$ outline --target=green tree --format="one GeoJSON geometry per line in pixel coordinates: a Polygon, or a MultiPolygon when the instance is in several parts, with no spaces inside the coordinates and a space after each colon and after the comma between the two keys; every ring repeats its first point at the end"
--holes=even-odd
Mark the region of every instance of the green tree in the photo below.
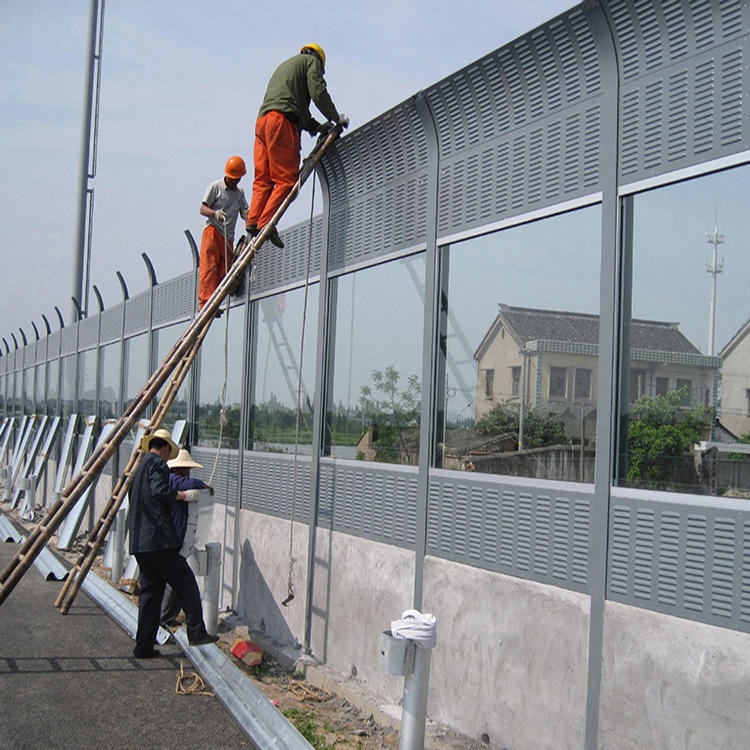
{"type": "MultiPolygon", "coordinates": [[[[560,444],[566,442],[566,435],[564,425],[557,415],[548,410],[527,406],[524,416],[524,427],[523,440],[524,448],[534,448],[560,444]]],[[[520,406],[516,403],[500,403],[496,405],[486,414],[477,421],[475,427],[478,433],[489,435],[512,435],[516,438],[519,434],[520,414],[520,406]]]]}
{"type": "Polygon", "coordinates": [[[687,388],[683,388],[655,397],[643,396],[634,404],[628,430],[628,466],[627,479],[629,484],[636,484],[643,481],[662,482],[668,479],[676,458],[689,454],[692,445],[699,440],[710,423],[711,411],[699,405],[687,411],[681,407],[687,396],[687,388]]]}
{"type": "Polygon", "coordinates": [[[408,377],[405,389],[399,390],[401,374],[392,366],[387,366],[384,371],[376,370],[372,372],[372,386],[361,386],[359,402],[361,410],[367,424],[373,428],[373,445],[376,451],[375,460],[393,463],[416,463],[421,401],[421,387],[416,374],[408,377]]]}

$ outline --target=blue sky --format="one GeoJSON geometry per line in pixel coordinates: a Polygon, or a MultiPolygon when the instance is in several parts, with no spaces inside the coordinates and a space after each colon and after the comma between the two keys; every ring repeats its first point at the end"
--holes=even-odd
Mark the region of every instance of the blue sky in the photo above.
{"type": "MultiPolygon", "coordinates": [[[[109,307],[122,299],[115,272],[122,272],[132,295],[147,287],[147,276],[140,252],[147,252],[161,281],[190,269],[191,259],[183,232],[188,228],[198,239],[203,225],[198,209],[205,186],[221,175],[225,158],[235,152],[249,160],[253,124],[269,74],[306,41],[318,41],[328,53],[327,80],[335,102],[357,127],[417,92],[576,4],[570,0],[493,0],[331,3],[287,2],[266,5],[228,0],[222,4],[130,1],[121,3],[106,2],[91,278],[109,307]]],[[[0,43],[0,162],[2,173],[3,272],[0,276],[0,336],[20,338],[19,326],[33,339],[32,320],[43,330],[42,313],[56,326],[55,305],[69,322],[79,183],[78,175],[89,3],[85,0],[1,0],[0,43]]],[[[307,217],[309,202],[303,194],[283,222],[288,226],[307,217]]],[[[313,143],[303,135],[303,152],[313,143]]],[[[249,195],[250,178],[242,183],[249,195]]]]}

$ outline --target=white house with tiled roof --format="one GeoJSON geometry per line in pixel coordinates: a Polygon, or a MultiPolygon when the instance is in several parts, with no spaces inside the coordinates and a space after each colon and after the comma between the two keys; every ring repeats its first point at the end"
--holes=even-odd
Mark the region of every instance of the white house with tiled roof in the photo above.
{"type": "MultiPolygon", "coordinates": [[[[476,419],[480,418],[499,402],[514,401],[523,405],[550,409],[561,415],[567,423],[569,436],[580,435],[580,424],[585,423],[584,432],[587,440],[592,437],[597,395],[599,316],[594,314],[515,307],[500,303],[498,314],[474,354],[477,364],[476,419]]],[[[680,331],[677,323],[642,320],[633,320],[630,326],[631,365],[629,376],[629,391],[631,404],[641,396],[656,396],[684,387],[688,390],[685,406],[700,404],[709,406],[714,403],[721,358],[704,356],[680,331]]]]}
{"type": "Polygon", "coordinates": [[[732,337],[719,354],[722,361],[722,372],[720,418],[722,424],[737,437],[750,433],[750,319],[748,319],[732,337]]]}

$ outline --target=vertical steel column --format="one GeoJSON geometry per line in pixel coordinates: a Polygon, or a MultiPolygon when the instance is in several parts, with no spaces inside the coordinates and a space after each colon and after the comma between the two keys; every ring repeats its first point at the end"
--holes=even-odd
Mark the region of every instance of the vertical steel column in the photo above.
{"type": "Polygon", "coordinates": [[[591,595],[588,650],[585,743],[586,750],[595,750],[598,744],[599,710],[602,669],[604,614],[607,580],[608,536],[611,485],[616,447],[616,421],[619,323],[618,313],[620,273],[618,258],[618,154],[619,134],[618,130],[619,74],[614,40],[600,1],[586,6],[599,55],[604,94],[602,101],[603,140],[601,146],[602,206],[600,288],[599,354],[599,382],[596,431],[598,447],[595,467],[590,560],[591,595]]]}
{"type": "Polygon", "coordinates": [[[94,92],[95,70],[99,56],[97,54],[97,34],[99,29],[100,3],[102,3],[101,16],[103,23],[103,0],[90,0],[88,25],[89,31],[83,112],[79,170],[79,208],[77,220],[77,244],[74,255],[73,281],[71,295],[74,300],[72,307],[72,316],[76,315],[76,299],[84,307],[88,292],[83,287],[84,260],[86,253],[86,218],[89,192],[88,185],[90,174],[89,166],[91,153],[92,117],[94,106],[94,92]]]}
{"type": "MultiPolygon", "coordinates": [[[[425,129],[425,134],[431,156],[427,192],[425,225],[427,234],[425,238],[426,248],[424,310],[423,322],[422,395],[420,422],[420,445],[419,449],[415,541],[415,558],[413,607],[421,611],[423,596],[424,559],[426,554],[428,502],[429,492],[429,472],[435,452],[435,416],[438,390],[442,391],[443,384],[438,384],[436,365],[438,354],[438,339],[440,308],[440,265],[437,244],[437,217],[439,156],[436,126],[431,112],[423,94],[416,94],[415,99],[416,108],[425,129]]],[[[429,675],[429,654],[426,668],[429,675]]]]}

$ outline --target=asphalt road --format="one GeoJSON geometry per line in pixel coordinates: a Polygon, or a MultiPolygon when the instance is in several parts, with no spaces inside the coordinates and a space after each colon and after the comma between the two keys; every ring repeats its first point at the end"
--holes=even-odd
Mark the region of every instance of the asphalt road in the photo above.
{"type": "MultiPolygon", "coordinates": [[[[9,750],[47,748],[166,749],[251,748],[255,746],[216,697],[177,694],[175,688],[181,662],[188,673],[194,668],[174,642],[159,647],[162,658],[138,661],[132,657],[133,640],[81,590],[67,616],[62,616],[53,605],[62,583],[44,580],[33,565],[0,607],[0,747],[9,750]]],[[[0,542],[0,570],[9,563],[19,545],[0,542]]]]}

